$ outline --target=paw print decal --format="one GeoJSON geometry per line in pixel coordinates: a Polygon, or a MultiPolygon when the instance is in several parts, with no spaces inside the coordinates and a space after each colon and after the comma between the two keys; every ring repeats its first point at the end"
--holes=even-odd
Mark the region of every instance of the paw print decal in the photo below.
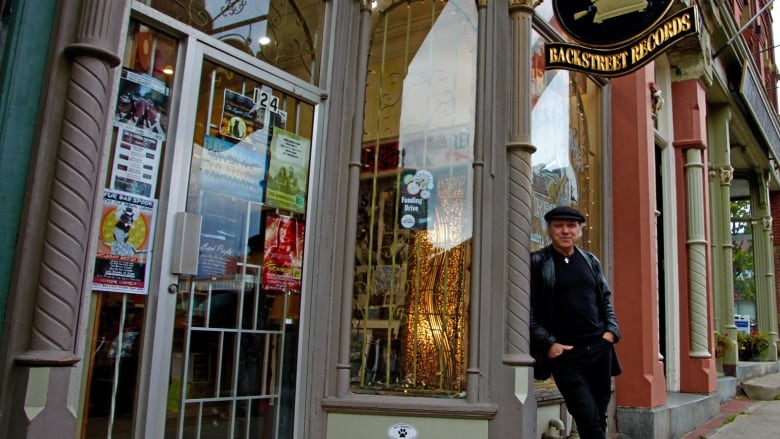
{"type": "Polygon", "coordinates": [[[409,424],[395,424],[388,429],[388,439],[417,439],[418,435],[417,431],[415,427],[409,424]]]}

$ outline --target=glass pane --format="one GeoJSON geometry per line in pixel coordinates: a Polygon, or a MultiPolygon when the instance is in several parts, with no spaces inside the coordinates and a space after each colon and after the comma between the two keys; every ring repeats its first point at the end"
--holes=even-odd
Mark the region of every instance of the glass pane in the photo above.
{"type": "Polygon", "coordinates": [[[532,155],[534,206],[533,229],[531,235],[532,250],[548,245],[549,241],[543,216],[551,208],[558,205],[571,205],[584,213],[587,219],[579,245],[597,254],[601,253],[602,216],[602,162],[602,89],[586,75],[563,70],[544,71],[544,40],[534,33],[532,68],[532,141],[538,150],[532,155]]]}
{"type": "Polygon", "coordinates": [[[168,408],[171,413],[167,430],[175,438],[177,432],[190,432],[196,437],[230,437],[291,438],[297,361],[298,332],[310,153],[314,107],[255,78],[244,75],[212,61],[203,60],[189,179],[187,212],[201,216],[201,229],[198,264],[194,274],[180,276],[176,311],[168,408]]]}
{"type": "Polygon", "coordinates": [[[441,2],[395,2],[378,0],[372,14],[372,28],[364,126],[362,169],[359,201],[352,324],[351,353],[353,391],[364,393],[457,397],[465,396],[472,226],[474,114],[476,74],[477,12],[475,2],[468,0],[441,2]]]}
{"type": "Polygon", "coordinates": [[[168,141],[168,117],[171,101],[170,90],[176,75],[172,66],[176,65],[178,41],[134,20],[130,20],[115,104],[110,143],[107,148],[109,161],[104,183],[103,202],[92,284],[95,293],[93,330],[88,364],[89,384],[85,410],[84,438],[131,437],[137,386],[138,353],[144,331],[143,318],[150,286],[150,257],[154,248],[154,223],[156,204],[161,184],[162,168],[168,141]]]}
{"type": "Polygon", "coordinates": [[[84,438],[130,437],[137,386],[137,373],[140,359],[139,353],[144,315],[145,296],[114,293],[105,293],[98,296],[96,325],[93,339],[92,362],[89,371],[89,393],[84,438]]]}
{"type": "Polygon", "coordinates": [[[178,41],[131,19],[126,44],[113,124],[112,139],[113,150],[110,163],[111,172],[107,175],[106,188],[134,194],[139,196],[157,198],[159,193],[159,183],[169,127],[170,92],[175,76],[174,67],[176,63],[178,41]]]}
{"type": "Polygon", "coordinates": [[[308,82],[316,85],[318,81],[324,11],[326,1],[320,0],[192,0],[188,1],[172,0],[146,0],[152,7],[254,57],[269,63],[308,82]]]}

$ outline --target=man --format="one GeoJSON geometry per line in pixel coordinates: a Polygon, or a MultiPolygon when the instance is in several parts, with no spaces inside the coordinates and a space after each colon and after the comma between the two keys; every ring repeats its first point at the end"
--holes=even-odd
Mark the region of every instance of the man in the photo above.
{"type": "Polygon", "coordinates": [[[544,216],[552,244],[531,254],[531,316],[530,321],[531,351],[536,361],[534,373],[536,379],[545,379],[552,375],[576,423],[581,439],[606,439],[607,411],[611,395],[611,377],[621,373],[613,345],[620,340],[620,332],[611,302],[611,292],[596,256],[575,246],[581,236],[585,216],[570,206],[559,206],[550,210],[544,216]]]}

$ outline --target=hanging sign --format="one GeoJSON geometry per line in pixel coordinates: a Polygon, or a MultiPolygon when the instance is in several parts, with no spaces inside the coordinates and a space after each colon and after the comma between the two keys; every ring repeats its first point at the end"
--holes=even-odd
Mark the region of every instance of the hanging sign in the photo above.
{"type": "Polygon", "coordinates": [[[665,50],[686,37],[699,34],[696,6],[691,6],[669,14],[671,1],[595,0],[565,1],[559,0],[553,3],[556,16],[565,31],[580,44],[556,42],[545,43],[545,69],[567,69],[607,77],[616,77],[630,73],[650,62],[665,50]]]}
{"type": "Polygon", "coordinates": [[[620,46],[632,41],[638,36],[655,27],[669,11],[675,0],[553,0],[553,9],[556,18],[565,32],[578,42],[586,46],[601,47],[620,46]]]}

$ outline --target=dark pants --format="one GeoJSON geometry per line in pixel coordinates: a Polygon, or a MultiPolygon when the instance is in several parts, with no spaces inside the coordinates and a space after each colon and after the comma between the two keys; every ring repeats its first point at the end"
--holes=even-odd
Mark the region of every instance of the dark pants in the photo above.
{"type": "Polygon", "coordinates": [[[575,420],[579,434],[582,439],[606,439],[607,411],[611,395],[611,378],[612,348],[609,342],[603,339],[589,345],[577,346],[550,362],[553,377],[556,384],[565,401],[568,410],[575,420]]]}

